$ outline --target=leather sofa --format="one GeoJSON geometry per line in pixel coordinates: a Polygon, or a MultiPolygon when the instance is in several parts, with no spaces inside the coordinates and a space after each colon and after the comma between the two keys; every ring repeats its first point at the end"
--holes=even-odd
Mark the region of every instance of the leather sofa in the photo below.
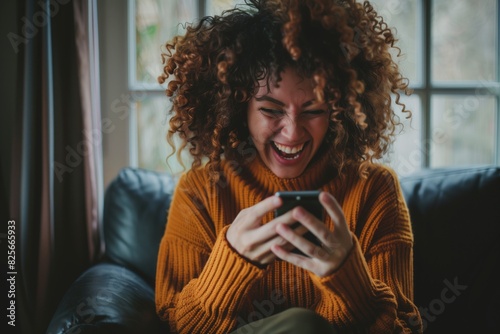
{"type": "MultiPolygon", "coordinates": [[[[500,327],[500,281],[496,274],[500,264],[500,166],[482,166],[480,167],[427,169],[401,179],[401,185],[410,210],[415,237],[414,260],[415,301],[421,312],[426,333],[445,333],[462,332],[485,333],[497,332],[500,327]]],[[[103,217],[103,229],[106,248],[104,258],[84,272],[72,285],[60,302],[47,330],[47,334],[79,333],[167,333],[169,328],[156,317],[154,302],[154,282],[158,246],[164,231],[167,213],[176,181],[168,174],[133,168],[124,168],[106,190],[103,217]]]]}

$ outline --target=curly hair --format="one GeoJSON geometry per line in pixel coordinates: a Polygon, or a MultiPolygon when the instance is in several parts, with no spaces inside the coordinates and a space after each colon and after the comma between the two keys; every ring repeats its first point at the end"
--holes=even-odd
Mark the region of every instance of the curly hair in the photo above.
{"type": "Polygon", "coordinates": [[[213,178],[218,179],[222,157],[244,162],[241,143],[251,143],[248,130],[244,124],[248,102],[256,93],[257,82],[264,79],[277,85],[284,68],[291,66],[301,75],[314,79],[316,99],[327,102],[331,112],[329,128],[326,143],[332,164],[341,175],[344,166],[356,166],[362,175],[370,163],[387,152],[394,138],[396,126],[402,125],[393,110],[392,96],[409,118],[411,113],[400,100],[400,92],[410,94],[407,79],[403,77],[390,52],[392,48],[400,54],[394,34],[368,1],[362,4],[352,0],[245,0],[246,5],[222,12],[220,16],[205,16],[196,24],[188,27],[184,35],[175,37],[165,45],[165,50],[162,54],[163,72],[157,80],[162,84],[167,82],[166,94],[172,101],[170,128],[166,139],[175,148],[173,137],[176,133],[183,141],[177,152],[179,160],[181,151],[187,147],[194,159],[191,167],[199,167],[205,162],[213,178]]]}

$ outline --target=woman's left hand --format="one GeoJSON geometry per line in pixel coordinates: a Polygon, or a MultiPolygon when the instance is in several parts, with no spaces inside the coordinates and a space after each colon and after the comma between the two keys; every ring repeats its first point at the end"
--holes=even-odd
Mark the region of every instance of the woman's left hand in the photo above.
{"type": "Polygon", "coordinates": [[[291,244],[303,252],[306,256],[296,254],[286,250],[278,245],[274,245],[271,249],[278,257],[285,261],[312,272],[318,276],[323,277],[329,275],[338,269],[344,261],[350,252],[353,246],[352,237],[346,222],[342,209],[334,197],[330,194],[326,192],[322,192],[319,197],[321,203],[332,220],[334,226],[333,231],[328,229],[323,222],[301,207],[293,208],[293,217],[317,237],[322,242],[320,246],[314,244],[295,232],[292,228],[284,224],[278,224],[275,231],[291,244]]]}

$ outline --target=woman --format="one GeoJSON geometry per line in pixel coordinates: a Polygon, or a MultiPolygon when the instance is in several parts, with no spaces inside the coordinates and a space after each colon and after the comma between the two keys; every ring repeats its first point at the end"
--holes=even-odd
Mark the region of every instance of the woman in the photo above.
{"type": "Polygon", "coordinates": [[[368,2],[360,4],[352,0],[281,1],[249,0],[247,4],[214,17],[207,17],[167,44],[160,84],[169,80],[166,92],[173,102],[169,143],[176,134],[184,141],[178,152],[187,147],[194,158],[192,168],[181,176],[174,195],[158,257],[156,288],[157,314],[170,324],[171,332],[188,333],[396,333],[421,331],[421,319],[413,301],[413,238],[408,212],[395,174],[390,168],[373,163],[387,151],[398,122],[394,114],[391,96],[407,90],[407,86],[389,52],[394,46],[394,36],[368,2]],[[319,198],[326,214],[322,221],[300,206],[275,218],[272,212],[283,204],[274,192],[288,190],[321,190],[319,198]],[[315,245],[303,236],[307,232],[314,234],[321,242],[315,245]]]}

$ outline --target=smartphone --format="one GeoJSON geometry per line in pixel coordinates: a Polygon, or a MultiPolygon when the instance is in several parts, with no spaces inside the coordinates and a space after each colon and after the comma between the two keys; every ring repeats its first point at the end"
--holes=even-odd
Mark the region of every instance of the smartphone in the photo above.
{"type": "MultiPolygon", "coordinates": [[[[274,215],[276,217],[285,213],[297,206],[300,206],[317,217],[319,220],[323,221],[324,217],[323,211],[323,207],[319,201],[319,197],[320,191],[312,190],[308,191],[279,191],[274,194],[282,199],[283,203],[279,208],[275,209],[274,215]]],[[[304,236],[306,239],[319,246],[322,244],[312,232],[307,232],[304,236]]],[[[299,250],[295,249],[291,251],[297,254],[306,255],[299,250]]],[[[294,228],[300,224],[300,221],[291,226],[294,228]]]]}

